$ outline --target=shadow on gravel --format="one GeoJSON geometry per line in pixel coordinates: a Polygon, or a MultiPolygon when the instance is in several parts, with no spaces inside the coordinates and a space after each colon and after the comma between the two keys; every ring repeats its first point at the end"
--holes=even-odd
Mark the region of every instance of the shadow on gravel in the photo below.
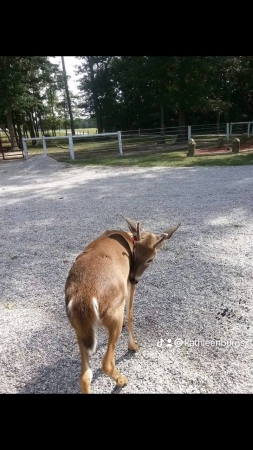
{"type": "MultiPolygon", "coordinates": [[[[79,394],[80,357],[75,358],[69,357],[61,358],[54,364],[41,367],[31,381],[27,383],[21,388],[19,389],[18,393],[23,394],[79,394]]],[[[99,368],[93,371],[92,385],[102,377],[105,381],[108,377],[103,373],[102,369],[99,368]]],[[[116,365],[121,361],[131,360],[133,353],[126,351],[123,355],[116,359],[116,365]]],[[[121,393],[122,389],[115,385],[112,389],[108,389],[107,393],[116,394],[121,393]]],[[[116,384],[111,380],[110,380],[113,385],[116,384]]],[[[92,366],[92,360],[91,362],[91,368],[92,366]]]]}

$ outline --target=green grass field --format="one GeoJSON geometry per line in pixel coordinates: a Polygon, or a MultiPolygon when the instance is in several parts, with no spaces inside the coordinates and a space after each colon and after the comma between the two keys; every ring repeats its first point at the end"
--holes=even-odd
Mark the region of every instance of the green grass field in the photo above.
{"type": "MultiPolygon", "coordinates": [[[[79,128],[81,129],[75,129],[76,135],[84,134],[96,134],[97,132],[97,128],[87,128],[83,129],[79,128]]],[[[66,130],[56,130],[56,136],[66,136],[66,130]]],[[[68,130],[68,134],[71,134],[71,130],[69,128],[68,130]]]]}
{"type": "MultiPolygon", "coordinates": [[[[97,128],[81,128],[79,129],[75,129],[76,135],[78,135],[85,134],[83,135],[96,134],[97,132],[97,128]]],[[[2,131],[0,131],[0,137],[3,141],[7,143],[9,142],[7,137],[5,133],[2,131]]],[[[56,130],[56,136],[66,136],[66,130],[62,130],[56,130]]],[[[67,131],[68,135],[71,134],[71,130],[69,128],[67,131]]],[[[39,133],[39,137],[43,136],[42,135],[40,131],[39,133]]],[[[48,134],[52,135],[52,132],[48,132],[48,134]]],[[[30,139],[30,134],[29,137],[30,139]]]]}
{"type": "MultiPolygon", "coordinates": [[[[221,166],[244,165],[253,164],[253,152],[245,152],[237,154],[215,155],[209,156],[205,155],[188,157],[185,148],[180,151],[166,152],[150,150],[146,151],[136,151],[133,149],[125,151],[123,156],[119,156],[116,145],[114,150],[109,149],[103,144],[102,148],[94,150],[92,147],[84,149],[75,145],[75,161],[71,161],[68,150],[65,151],[51,147],[47,148],[47,155],[55,159],[60,162],[66,162],[71,164],[84,165],[126,166],[155,167],[155,166],[168,167],[178,167],[211,166],[221,166]]],[[[29,156],[43,153],[38,149],[29,149],[29,156]]]]}
{"type": "MultiPolygon", "coordinates": [[[[83,135],[90,134],[96,134],[97,132],[97,128],[81,128],[79,129],[75,129],[76,136],[77,135],[78,135],[85,134],[83,135]]],[[[63,130],[56,130],[56,136],[66,136],[66,130],[62,129],[63,130]]],[[[68,129],[67,131],[68,135],[71,134],[71,129],[68,129]]],[[[49,132],[45,134],[49,134],[52,135],[52,133],[50,130],[49,132]]],[[[41,132],[39,132],[39,136],[41,137],[42,136],[41,132]]]]}

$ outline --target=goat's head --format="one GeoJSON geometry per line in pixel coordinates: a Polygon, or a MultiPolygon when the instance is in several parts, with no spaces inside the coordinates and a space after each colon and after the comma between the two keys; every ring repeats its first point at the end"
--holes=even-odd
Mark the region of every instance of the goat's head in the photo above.
{"type": "Polygon", "coordinates": [[[150,232],[146,232],[141,226],[140,222],[136,222],[133,220],[126,217],[122,216],[126,221],[134,237],[133,261],[132,265],[129,279],[131,284],[137,284],[144,272],[148,267],[154,259],[158,250],[164,245],[165,241],[169,239],[178,228],[180,225],[180,223],[176,226],[168,228],[166,231],[161,234],[157,235],[150,232]]]}

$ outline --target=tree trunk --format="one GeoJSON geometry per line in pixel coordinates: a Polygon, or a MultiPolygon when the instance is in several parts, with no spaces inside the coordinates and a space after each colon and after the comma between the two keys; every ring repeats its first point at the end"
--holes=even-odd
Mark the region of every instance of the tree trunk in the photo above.
{"type": "Polygon", "coordinates": [[[55,135],[54,132],[55,115],[54,110],[54,106],[52,94],[52,90],[50,88],[50,96],[51,108],[51,112],[53,119],[53,127],[51,128],[52,134],[53,137],[55,135]]]}
{"type": "Polygon", "coordinates": [[[73,118],[71,102],[71,98],[70,100],[68,85],[66,72],[64,58],[65,57],[61,56],[63,71],[63,76],[65,85],[65,89],[66,93],[68,107],[70,119],[71,129],[72,135],[75,135],[74,121],[73,118]]]}
{"type": "Polygon", "coordinates": [[[41,115],[40,111],[38,114],[39,122],[40,127],[42,136],[44,135],[44,131],[41,115]]]}
{"type": "Polygon", "coordinates": [[[22,135],[21,126],[18,122],[17,125],[17,130],[19,141],[19,146],[23,151],[23,146],[22,135]]]}
{"type": "MultiPolygon", "coordinates": [[[[35,137],[34,127],[33,125],[32,116],[30,112],[28,115],[28,122],[30,129],[30,137],[33,138],[35,137]]],[[[36,146],[37,142],[36,140],[32,140],[32,145],[33,147],[36,146]]]]}
{"type": "Polygon", "coordinates": [[[185,114],[182,108],[180,107],[179,106],[178,117],[178,121],[179,131],[176,143],[181,143],[187,141],[187,128],[185,125],[185,114]]]}
{"type": "Polygon", "coordinates": [[[39,133],[38,124],[37,114],[35,110],[34,117],[34,125],[36,133],[36,136],[39,137],[39,133]]]}
{"type": "Polygon", "coordinates": [[[160,105],[161,117],[161,129],[160,134],[161,132],[161,139],[160,137],[159,141],[161,144],[165,144],[165,138],[164,121],[164,105],[162,104],[160,105]]]}
{"type": "Polygon", "coordinates": [[[98,106],[99,116],[100,124],[99,128],[101,131],[99,132],[103,133],[104,131],[103,115],[101,111],[101,108],[99,104],[98,106]]]}
{"type": "Polygon", "coordinates": [[[50,95],[50,100],[51,114],[54,119],[54,110],[53,99],[51,87],[49,91],[50,95]]]}
{"type": "Polygon", "coordinates": [[[95,79],[93,66],[94,64],[94,57],[92,56],[88,56],[88,60],[90,71],[91,78],[93,87],[93,93],[92,91],[93,97],[95,114],[97,123],[98,134],[103,132],[102,119],[99,106],[99,103],[97,91],[95,84],[95,79]]]}
{"type": "Polygon", "coordinates": [[[33,115],[33,111],[31,114],[31,118],[33,126],[35,137],[39,137],[38,134],[37,126],[36,121],[36,116],[33,115]]]}
{"type": "Polygon", "coordinates": [[[230,108],[230,104],[231,88],[231,84],[229,79],[228,95],[228,103],[226,115],[226,122],[229,123],[230,108]]]}
{"type": "Polygon", "coordinates": [[[220,111],[217,111],[217,134],[220,134],[220,111]]]}
{"type": "Polygon", "coordinates": [[[26,125],[23,125],[23,136],[26,138],[28,138],[28,134],[26,125]]]}
{"type": "Polygon", "coordinates": [[[10,135],[11,146],[11,150],[14,151],[18,151],[19,149],[17,143],[14,129],[13,125],[12,116],[11,110],[9,110],[6,115],[7,123],[10,135]]]}
{"type": "MultiPolygon", "coordinates": [[[[20,144],[17,132],[16,125],[13,119],[13,126],[13,127],[15,135],[15,137],[18,147],[21,148],[20,145],[20,144]]],[[[11,117],[13,118],[13,116],[11,117]]]]}

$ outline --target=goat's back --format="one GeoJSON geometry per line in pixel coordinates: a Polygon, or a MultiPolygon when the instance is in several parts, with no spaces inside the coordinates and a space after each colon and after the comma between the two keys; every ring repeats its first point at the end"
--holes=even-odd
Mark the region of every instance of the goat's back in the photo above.
{"type": "Polygon", "coordinates": [[[79,254],[69,273],[65,287],[65,291],[66,305],[71,300],[80,300],[83,302],[89,302],[95,297],[100,304],[105,302],[112,301],[120,292],[124,298],[127,294],[127,284],[130,270],[131,258],[131,241],[126,232],[108,231],[90,243],[81,254],[79,254]]]}

